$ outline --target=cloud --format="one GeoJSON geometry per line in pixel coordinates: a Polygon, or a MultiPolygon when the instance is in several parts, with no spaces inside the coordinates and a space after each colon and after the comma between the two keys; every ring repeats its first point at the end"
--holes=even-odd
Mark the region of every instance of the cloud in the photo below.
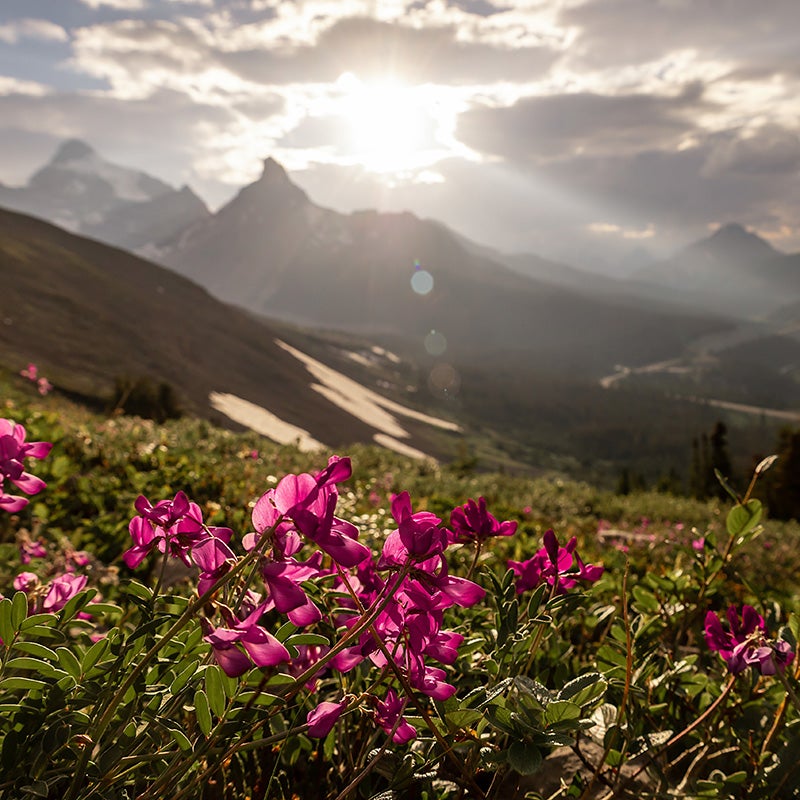
{"type": "Polygon", "coordinates": [[[466,112],[459,117],[456,134],[460,140],[475,150],[516,161],[535,161],[573,153],[615,153],[636,151],[644,147],[675,146],[694,128],[692,116],[709,105],[703,98],[703,88],[698,84],[690,84],[675,96],[660,97],[641,93],[614,95],[581,93],[522,98],[510,107],[478,108],[466,112]]]}
{"type": "Polygon", "coordinates": [[[459,40],[457,28],[448,26],[420,28],[362,17],[339,19],[322,31],[314,43],[278,49],[264,47],[219,54],[220,63],[251,81],[271,84],[334,81],[344,72],[351,72],[364,79],[393,75],[411,84],[429,82],[462,85],[500,81],[530,80],[543,75],[557,57],[557,53],[545,46],[510,48],[494,44],[459,40]]]}
{"type": "Polygon", "coordinates": [[[800,5],[794,0],[768,0],[757,4],[749,0],[707,0],[703,3],[692,0],[665,0],[645,3],[640,0],[585,0],[585,2],[564,4],[559,16],[560,24],[574,28],[576,36],[570,51],[571,60],[586,67],[600,67],[648,62],[674,51],[693,49],[732,63],[746,63],[763,52],[779,50],[793,62],[790,52],[797,53],[797,33],[800,29],[800,5]]]}
{"type": "Polygon", "coordinates": [[[13,20],[0,26],[0,40],[9,44],[15,44],[22,39],[33,39],[43,41],[67,41],[69,37],[65,29],[59,25],[44,19],[24,18],[25,19],[13,20]]]}
{"type": "Polygon", "coordinates": [[[38,82],[21,80],[10,77],[0,76],[0,96],[5,95],[20,95],[32,97],[40,97],[51,93],[50,88],[38,82]]]}
{"type": "Polygon", "coordinates": [[[118,10],[129,11],[142,10],[148,7],[147,0],[80,0],[80,2],[92,9],[107,8],[118,10]]]}
{"type": "Polygon", "coordinates": [[[745,131],[730,131],[717,137],[703,167],[703,174],[707,176],[719,176],[728,173],[768,177],[773,176],[778,177],[800,172],[800,137],[795,130],[790,131],[773,124],[765,124],[758,129],[745,131]]]}

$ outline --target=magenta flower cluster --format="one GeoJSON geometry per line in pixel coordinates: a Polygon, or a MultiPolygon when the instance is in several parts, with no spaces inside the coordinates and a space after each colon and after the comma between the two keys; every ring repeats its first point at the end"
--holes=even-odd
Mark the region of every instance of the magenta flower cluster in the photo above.
{"type": "Polygon", "coordinates": [[[577,538],[573,536],[563,548],[559,543],[553,530],[548,530],[543,537],[543,547],[532,558],[521,562],[511,560],[507,563],[517,576],[517,592],[521,593],[534,588],[544,582],[550,586],[555,594],[563,594],[576,586],[578,582],[593,583],[603,575],[604,567],[600,565],[585,564],[576,552],[577,538]]]}
{"type": "MultiPolygon", "coordinates": [[[[498,521],[487,513],[483,498],[453,512],[451,532],[438,516],[426,511],[414,511],[407,491],[393,497],[391,509],[397,528],[388,534],[378,558],[358,538],[358,528],[335,515],[339,484],[351,477],[351,460],[333,456],[322,472],[288,475],[258,499],[252,511],[253,531],[242,538],[245,551],[256,554],[263,592],[246,591],[234,608],[217,601],[222,625],[203,621],[205,639],[211,646],[214,658],[227,675],[236,677],[254,667],[271,667],[284,662],[291,675],[309,674],[307,685],[313,691],[318,675],[330,670],[346,673],[365,662],[397,678],[402,687],[441,701],[452,696],[456,688],[447,682],[445,667],[454,663],[464,636],[445,628],[444,613],[455,604],[466,608],[480,601],[486,592],[474,582],[450,574],[444,553],[449,545],[494,535],[512,535],[517,524],[498,521]],[[274,609],[300,628],[326,620],[346,638],[333,654],[328,646],[300,646],[295,657],[262,624],[263,616],[274,609]],[[304,582],[324,579],[343,596],[334,617],[326,617],[304,589],[304,582]],[[299,557],[305,547],[312,551],[303,560],[299,557]]],[[[134,544],[122,556],[129,567],[137,567],[154,550],[199,569],[198,593],[206,593],[239,562],[230,546],[231,530],[206,526],[199,507],[180,492],[173,499],[154,503],[141,496],[135,503],[138,514],[128,526],[134,544]]],[[[371,708],[374,721],[398,743],[410,740],[417,732],[402,716],[409,698],[391,686],[381,693],[360,698],[371,708]]],[[[307,716],[310,735],[325,736],[353,698],[344,697],[340,702],[323,701],[307,716]]]]}
{"type": "Polygon", "coordinates": [[[36,385],[37,390],[40,395],[45,396],[52,390],[53,386],[47,378],[39,375],[39,371],[37,365],[33,363],[29,363],[26,368],[22,369],[19,374],[36,385]]]}
{"type": "Polygon", "coordinates": [[[46,484],[43,480],[25,471],[25,458],[41,459],[47,456],[52,447],[52,443],[40,442],[26,442],[26,431],[24,427],[7,419],[0,419],[0,508],[10,513],[15,513],[28,505],[29,500],[19,495],[6,493],[7,484],[11,484],[28,495],[35,495],[45,488],[46,484]]]}
{"type": "Polygon", "coordinates": [[[788,641],[769,639],[766,634],[766,625],[762,616],[750,605],[743,605],[740,614],[732,604],[727,611],[728,628],[726,630],[717,614],[711,611],[707,613],[705,620],[705,636],[708,647],[713,651],[717,651],[724,660],[732,674],[738,674],[752,666],[763,675],[772,675],[786,667],[794,659],[794,653],[788,641]]]}

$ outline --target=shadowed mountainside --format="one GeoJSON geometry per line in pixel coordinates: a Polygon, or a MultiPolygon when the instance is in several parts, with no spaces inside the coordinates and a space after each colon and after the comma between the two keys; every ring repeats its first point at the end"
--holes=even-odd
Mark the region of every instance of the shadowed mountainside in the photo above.
{"type": "MultiPolygon", "coordinates": [[[[0,299],[0,360],[13,369],[35,360],[57,386],[88,396],[106,396],[117,376],[144,377],[174,385],[187,409],[203,417],[222,420],[209,406],[209,392],[227,392],[267,408],[283,420],[306,430],[315,438],[331,447],[371,439],[376,429],[334,405],[311,388],[312,377],[300,362],[275,342],[276,333],[268,324],[211,297],[207,291],[177,274],[125,252],[69,233],[33,218],[0,209],[0,267],[3,289],[0,299]]],[[[409,423],[412,444],[436,455],[437,443],[426,438],[426,425],[409,423]]]]}
{"type": "Polygon", "coordinates": [[[340,329],[368,335],[398,335],[420,345],[433,329],[445,337],[448,358],[492,359],[498,354],[565,373],[599,376],[617,363],[636,364],[677,356],[693,338],[728,325],[721,320],[669,310],[657,302],[596,295],[524,276],[474,249],[467,248],[444,225],[419,219],[410,213],[390,214],[366,211],[346,215],[316,206],[275,161],[267,158],[261,179],[245,188],[217,214],[197,224],[177,238],[161,257],[167,264],[206,287],[214,295],[259,313],[301,324],[340,329]],[[419,280],[428,291],[415,291],[412,284],[419,280]]]}

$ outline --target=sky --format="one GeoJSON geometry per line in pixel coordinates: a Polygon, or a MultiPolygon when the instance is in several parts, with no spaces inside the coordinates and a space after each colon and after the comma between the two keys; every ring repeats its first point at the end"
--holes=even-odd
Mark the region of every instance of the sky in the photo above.
{"type": "Polygon", "coordinates": [[[0,183],[20,186],[49,159],[63,138],[82,138],[108,160],[141,169],[176,186],[188,184],[215,210],[260,175],[263,159],[274,156],[317,204],[344,211],[366,208],[404,210],[441,221],[474,240],[509,252],[526,251],[614,273],[626,270],[646,252],[661,256],[730,222],[740,222],[786,252],[800,252],[800,0],[293,0],[3,0],[0,4],[0,183]]]}

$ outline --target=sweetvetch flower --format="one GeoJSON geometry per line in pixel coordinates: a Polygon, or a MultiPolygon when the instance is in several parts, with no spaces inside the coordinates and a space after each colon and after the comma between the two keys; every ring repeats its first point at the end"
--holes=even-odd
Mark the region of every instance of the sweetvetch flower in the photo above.
{"type": "Polygon", "coordinates": [[[508,566],[517,574],[517,594],[538,586],[542,582],[546,582],[558,592],[562,594],[573,588],[579,581],[590,583],[597,581],[603,573],[604,569],[602,565],[585,564],[576,553],[577,539],[573,536],[564,547],[560,546],[553,530],[548,530],[543,537],[544,546],[531,558],[522,562],[508,560],[508,566]]]}
{"type": "Polygon", "coordinates": [[[405,744],[416,737],[417,731],[403,716],[406,702],[400,699],[395,691],[389,688],[384,701],[375,700],[375,722],[388,734],[395,728],[392,740],[395,744],[405,744]]]}
{"type": "Polygon", "coordinates": [[[45,488],[46,484],[43,480],[25,471],[24,459],[29,458],[41,459],[47,456],[52,447],[52,443],[40,442],[25,442],[26,432],[24,427],[7,419],[0,419],[0,508],[10,513],[18,511],[28,505],[29,501],[21,496],[6,494],[4,490],[4,482],[7,480],[26,494],[33,495],[45,488]]]}
{"type": "Polygon", "coordinates": [[[711,611],[707,613],[705,621],[705,638],[710,649],[719,652],[732,674],[739,674],[751,665],[764,675],[771,675],[784,668],[794,659],[794,653],[788,642],[781,640],[772,640],[767,638],[765,621],[752,606],[744,605],[740,616],[734,605],[730,605],[726,614],[730,629],[726,631],[717,615],[711,611]]]}
{"type": "Polygon", "coordinates": [[[243,620],[236,620],[228,609],[222,606],[222,611],[230,627],[218,627],[210,630],[203,638],[212,645],[212,652],[218,664],[229,677],[238,677],[253,666],[262,667],[274,666],[290,659],[290,654],[284,645],[257,623],[265,609],[263,604],[258,606],[243,620]],[[237,645],[243,646],[243,652],[237,645]]]}
{"type": "Polygon", "coordinates": [[[314,709],[307,714],[308,735],[317,738],[324,738],[331,730],[347,706],[348,702],[346,698],[337,703],[328,701],[323,701],[314,709]]]}
{"type": "Polygon", "coordinates": [[[516,531],[518,524],[514,521],[499,521],[487,511],[485,498],[480,497],[477,503],[470,498],[465,504],[454,509],[451,513],[449,538],[452,543],[484,542],[488,538],[498,536],[512,536],[516,531]]]}
{"type": "Polygon", "coordinates": [[[129,523],[129,531],[134,545],[122,554],[127,567],[134,568],[140,564],[154,548],[168,556],[180,558],[187,566],[192,566],[190,554],[192,548],[211,537],[226,543],[230,541],[233,531],[224,527],[206,526],[203,521],[202,512],[197,504],[190,501],[184,492],[179,491],[172,500],[163,500],[153,505],[145,496],[139,496],[135,502],[135,508],[139,513],[129,523]]]}

